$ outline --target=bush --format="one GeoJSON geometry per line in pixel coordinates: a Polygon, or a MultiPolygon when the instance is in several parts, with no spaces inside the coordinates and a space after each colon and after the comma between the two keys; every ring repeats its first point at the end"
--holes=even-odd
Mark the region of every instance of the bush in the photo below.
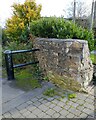
{"type": "Polygon", "coordinates": [[[7,19],[5,27],[5,32],[7,39],[10,39],[8,40],[13,41],[26,42],[29,30],[28,29],[28,28],[30,21],[36,20],[40,18],[40,12],[42,7],[41,5],[37,5],[35,1],[36,0],[25,0],[25,2],[23,4],[15,3],[11,6],[13,11],[12,11],[13,13],[11,17],[12,18],[7,19]]]}
{"type": "MultiPolygon", "coordinates": [[[[28,43],[22,43],[15,41],[13,42],[7,42],[5,46],[3,46],[3,55],[2,53],[3,57],[3,62],[2,60],[3,64],[3,68],[5,65],[5,61],[4,58],[5,60],[4,55],[4,51],[7,50],[14,50],[12,51],[17,50],[23,50],[32,49],[33,47],[33,43],[31,41],[28,43]]],[[[25,53],[13,54],[13,60],[14,64],[18,64],[22,63],[31,62],[34,58],[34,56],[32,52],[27,52],[29,53],[25,53]]]]}
{"type": "Polygon", "coordinates": [[[34,21],[29,25],[31,26],[30,29],[31,33],[36,36],[38,37],[51,38],[66,39],[70,38],[74,39],[78,39],[87,40],[89,45],[89,49],[92,50],[94,49],[94,37],[93,32],[89,32],[88,30],[81,27],[79,27],[70,21],[66,20],[63,19],[65,18],[61,18],[51,17],[49,18],[42,18],[36,21],[34,21]]]}

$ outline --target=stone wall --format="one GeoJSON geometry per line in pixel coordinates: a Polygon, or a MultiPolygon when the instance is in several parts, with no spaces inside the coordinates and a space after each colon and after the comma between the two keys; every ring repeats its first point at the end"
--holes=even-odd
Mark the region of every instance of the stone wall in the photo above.
{"type": "Polygon", "coordinates": [[[87,87],[89,83],[92,79],[93,73],[93,67],[92,62],[90,59],[89,51],[88,46],[88,45],[87,41],[74,39],[54,39],[40,38],[36,38],[36,40],[34,46],[35,47],[40,49],[39,53],[38,51],[37,53],[37,57],[39,61],[39,64],[44,73],[49,77],[50,81],[54,82],[54,83],[63,88],[66,89],[74,90],[75,91],[86,90],[87,87]]]}

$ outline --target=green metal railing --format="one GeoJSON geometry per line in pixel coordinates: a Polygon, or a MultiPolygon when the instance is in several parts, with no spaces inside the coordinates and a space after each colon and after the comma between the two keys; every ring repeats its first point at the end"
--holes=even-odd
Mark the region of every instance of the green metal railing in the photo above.
{"type": "Polygon", "coordinates": [[[8,80],[14,80],[15,79],[14,76],[14,68],[22,67],[25,66],[33,64],[36,64],[40,62],[38,61],[34,61],[20,64],[14,65],[13,62],[12,54],[24,53],[28,52],[32,52],[39,51],[39,49],[36,49],[34,48],[30,50],[19,50],[15,51],[7,50],[4,52],[5,56],[6,67],[7,75],[8,80]]]}

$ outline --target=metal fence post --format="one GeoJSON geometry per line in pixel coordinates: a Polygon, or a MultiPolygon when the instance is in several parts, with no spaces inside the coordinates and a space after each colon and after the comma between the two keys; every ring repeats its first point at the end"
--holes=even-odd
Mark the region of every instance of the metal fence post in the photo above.
{"type": "Polygon", "coordinates": [[[7,50],[3,53],[5,53],[5,57],[6,67],[7,72],[8,80],[14,80],[14,71],[12,57],[12,51],[11,50],[7,50]]]}

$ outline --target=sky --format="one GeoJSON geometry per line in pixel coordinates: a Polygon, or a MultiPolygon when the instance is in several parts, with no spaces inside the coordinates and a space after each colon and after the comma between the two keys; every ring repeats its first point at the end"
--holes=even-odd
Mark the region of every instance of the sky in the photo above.
{"type": "MultiPolygon", "coordinates": [[[[67,11],[66,10],[70,4],[73,0],[36,0],[37,5],[38,4],[41,4],[42,5],[41,16],[54,16],[54,15],[58,17],[58,16],[62,16],[66,17],[66,12],[64,12],[64,10],[67,11]]],[[[0,25],[3,26],[4,26],[5,23],[7,19],[11,17],[12,13],[12,7],[11,7],[13,3],[24,3],[25,0],[2,0],[2,2],[0,2],[0,25]]],[[[92,0],[77,0],[77,2],[80,1],[85,2],[85,5],[86,3],[89,7],[90,10],[90,7],[92,0]]]]}

